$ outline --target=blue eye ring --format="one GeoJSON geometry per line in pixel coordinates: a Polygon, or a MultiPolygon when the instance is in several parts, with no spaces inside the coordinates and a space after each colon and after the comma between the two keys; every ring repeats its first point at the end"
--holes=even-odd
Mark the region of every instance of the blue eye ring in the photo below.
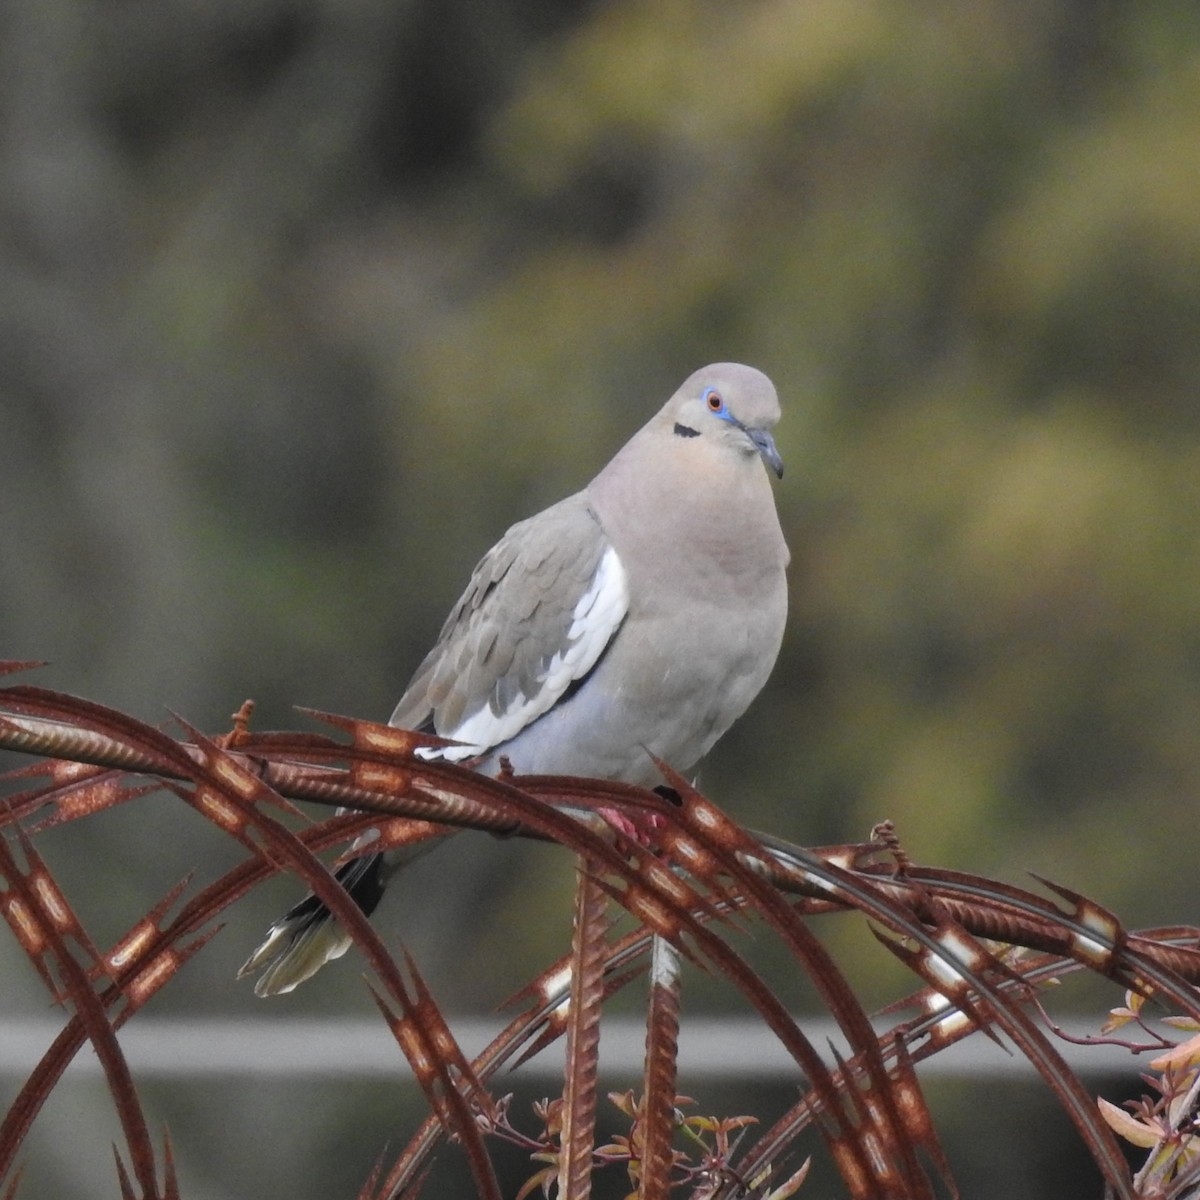
{"type": "Polygon", "coordinates": [[[725,403],[717,390],[711,387],[705,389],[701,397],[709,411],[717,415],[726,415],[726,409],[725,403]]]}

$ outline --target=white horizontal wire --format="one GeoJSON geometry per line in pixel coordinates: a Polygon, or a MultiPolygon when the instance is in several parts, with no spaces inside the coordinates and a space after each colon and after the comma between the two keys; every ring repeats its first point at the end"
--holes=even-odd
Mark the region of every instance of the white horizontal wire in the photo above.
{"type": "MultiPolygon", "coordinates": [[[[168,1077],[211,1076],[396,1078],[410,1075],[399,1049],[381,1020],[335,1020],[324,1018],[148,1018],[134,1019],[117,1035],[134,1075],[168,1077]]],[[[772,1033],[757,1021],[740,1018],[692,1018],[683,1020],[679,1042],[680,1072],[685,1076],[779,1082],[797,1079],[797,1069],[772,1033]]],[[[988,1039],[975,1035],[918,1066],[921,1077],[1033,1078],[1033,1069],[1019,1052],[1007,1053],[988,1039]]],[[[63,1026],[52,1018],[0,1019],[0,1076],[27,1076],[63,1026]]],[[[645,1027],[630,1017],[603,1021],[600,1062],[605,1073],[630,1075],[640,1072],[644,1050],[645,1027]]],[[[1081,1047],[1057,1040],[1054,1044],[1076,1073],[1089,1076],[1130,1074],[1144,1069],[1144,1060],[1113,1046],[1081,1047]]],[[[468,1057],[479,1053],[502,1026],[500,1022],[468,1018],[450,1021],[452,1029],[468,1057]]],[[[801,1027],[822,1053],[831,1041],[844,1050],[845,1042],[831,1021],[800,1018],[801,1027]]],[[[520,1069],[520,1078],[541,1078],[561,1072],[561,1048],[554,1045],[520,1069]]],[[[71,1075],[98,1075],[101,1067],[89,1045],[84,1047],[68,1068],[71,1075]]]]}

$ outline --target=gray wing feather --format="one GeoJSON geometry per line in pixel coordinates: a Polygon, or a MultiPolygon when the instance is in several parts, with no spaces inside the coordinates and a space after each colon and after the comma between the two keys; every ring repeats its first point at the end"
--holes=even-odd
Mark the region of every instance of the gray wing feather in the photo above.
{"type": "Polygon", "coordinates": [[[467,587],[442,628],[438,641],[419,667],[391,717],[391,724],[412,729],[431,725],[438,734],[453,738],[464,723],[486,708],[498,719],[528,710],[528,720],[536,719],[586,669],[590,668],[624,616],[625,602],[605,622],[581,629],[577,610],[595,584],[609,544],[583,493],[579,493],[512,527],[478,564],[467,587]],[[552,669],[581,637],[591,637],[596,644],[576,667],[574,677],[552,669]]]}

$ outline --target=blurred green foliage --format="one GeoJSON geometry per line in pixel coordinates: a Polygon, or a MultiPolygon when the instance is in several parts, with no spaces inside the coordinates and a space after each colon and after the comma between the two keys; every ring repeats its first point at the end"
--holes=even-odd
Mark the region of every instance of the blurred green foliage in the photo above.
{"type": "MultiPolygon", "coordinates": [[[[1200,783],[1200,7],[1182,0],[783,0],[477,4],[466,0],[355,3],[14,0],[0,11],[0,622],[6,655],[54,661],[38,681],[158,719],[169,708],[212,730],[249,694],[266,726],[294,725],[293,703],[385,718],[478,556],[508,524],[579,486],[696,365],[734,357],[769,371],[785,403],[779,439],[789,471],[777,494],[793,553],[791,625],[772,685],[701,772],[705,790],[748,822],[809,843],[858,839],[891,816],[915,859],[1016,878],[1028,868],[1071,884],[1144,924],[1193,919],[1195,854],[1185,836],[1200,783]]],[[[512,943],[511,915],[538,884],[484,839],[441,863],[429,885],[458,890],[480,944],[512,943]]],[[[178,843],[173,805],[139,818],[140,846],[122,829],[77,861],[80,883],[137,878],[146,844],[183,872],[208,850],[178,843]]],[[[441,996],[469,1004],[477,983],[456,955],[434,971],[441,996]]],[[[392,918],[419,944],[448,936],[431,914],[392,918]]],[[[278,889],[249,916],[234,964],[282,897],[278,889]]],[[[544,874],[559,903],[568,873],[544,874]]]]}

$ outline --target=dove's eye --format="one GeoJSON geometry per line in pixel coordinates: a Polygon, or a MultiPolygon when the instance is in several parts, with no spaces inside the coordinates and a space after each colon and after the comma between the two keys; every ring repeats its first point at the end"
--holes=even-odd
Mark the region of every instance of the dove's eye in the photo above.
{"type": "Polygon", "coordinates": [[[703,398],[709,410],[715,414],[722,414],[725,410],[725,404],[721,396],[715,389],[709,388],[703,393],[703,398]]]}

